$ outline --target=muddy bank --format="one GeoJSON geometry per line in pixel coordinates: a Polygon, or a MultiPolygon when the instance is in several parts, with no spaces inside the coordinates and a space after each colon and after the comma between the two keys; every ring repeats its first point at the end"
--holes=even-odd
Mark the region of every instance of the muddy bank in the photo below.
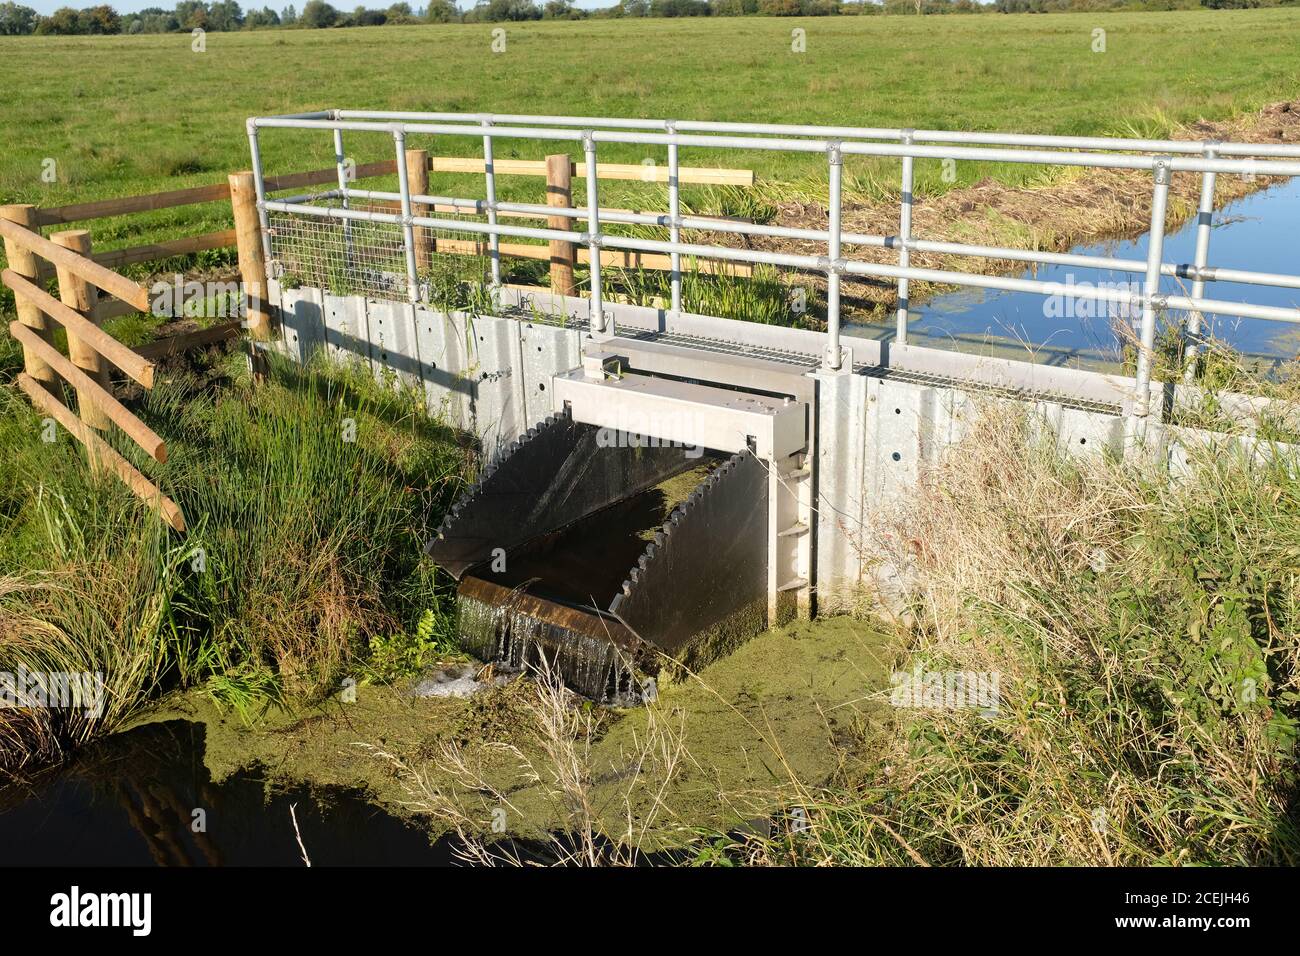
{"type": "MultiPolygon", "coordinates": [[[[1152,176],[1140,171],[1071,167],[1051,170],[1053,177],[1039,188],[1013,187],[988,179],[970,187],[953,189],[938,196],[918,196],[913,209],[913,235],[932,240],[1006,246],[1063,253],[1080,244],[1141,236],[1150,228],[1152,176]]],[[[1169,138],[1192,141],[1216,139],[1266,144],[1300,144],[1300,99],[1272,104],[1257,112],[1228,122],[1201,121],[1178,130],[1169,138]]],[[[882,319],[897,307],[896,285],[882,280],[845,278],[845,305],[856,320],[882,319]]],[[[842,214],[843,230],[880,235],[897,234],[899,211],[897,198],[885,202],[863,203],[846,202],[842,214]]],[[[913,252],[912,266],[1000,275],[1022,271],[1024,262],[913,252]]],[[[1170,232],[1194,216],[1199,200],[1200,174],[1176,172],[1172,179],[1166,228],[1170,232]]],[[[778,204],[776,225],[825,229],[827,212],[820,206],[790,202],[778,204]]],[[[1274,177],[1246,178],[1221,174],[1216,181],[1216,207],[1281,181],[1274,177]]],[[[820,255],[826,252],[822,244],[754,237],[755,248],[820,255]]],[[[897,264],[897,251],[845,246],[845,257],[860,261],[897,264]]],[[[946,287],[913,282],[910,292],[915,305],[946,287]]],[[[824,279],[800,276],[799,281],[824,286],[824,279]]]]}
{"type": "Polygon", "coordinates": [[[200,693],[175,698],[147,720],[187,719],[205,725],[205,765],[215,781],[252,769],[285,786],[305,784],[365,791],[384,809],[439,831],[458,815],[486,833],[499,818],[509,833],[528,836],[573,827],[572,802],[560,782],[568,758],[579,764],[585,798],[609,832],[625,832],[631,820],[652,822],[652,843],[664,844],[695,828],[726,829],[747,824],[814,787],[828,782],[866,750],[888,715],[879,695],[887,685],[894,645],[878,628],[849,617],[797,623],[759,636],[695,676],[663,685],[652,708],[600,709],[575,698],[567,702],[574,732],[567,751],[545,725],[557,718],[538,706],[537,686],[522,677],[467,698],[410,696],[409,687],[360,686],[352,703],[336,698],[297,715],[273,714],[257,727],[244,726],[234,714],[222,714],[200,693]]]}

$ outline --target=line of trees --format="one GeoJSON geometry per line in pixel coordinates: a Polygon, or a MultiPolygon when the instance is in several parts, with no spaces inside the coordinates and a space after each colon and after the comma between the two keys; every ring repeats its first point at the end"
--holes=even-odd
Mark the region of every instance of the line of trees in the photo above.
{"type": "Polygon", "coordinates": [[[86,35],[188,32],[197,29],[220,32],[273,28],[321,28],[429,23],[570,20],[593,18],[871,15],[888,14],[931,15],[957,13],[1040,13],[1126,9],[1183,9],[1199,5],[1216,9],[1297,4],[1300,0],[990,0],[741,0],[620,0],[611,7],[590,11],[575,7],[572,0],[483,0],[462,11],[454,0],[427,0],[427,5],[413,9],[408,2],[397,2],[383,10],[359,6],[347,13],[322,0],[307,0],[300,13],[292,3],[278,11],[269,7],[245,10],[234,0],[180,0],[173,9],[157,7],[123,15],[107,4],[81,9],[64,7],[45,17],[29,7],[7,0],[0,2],[0,35],[86,35]]]}

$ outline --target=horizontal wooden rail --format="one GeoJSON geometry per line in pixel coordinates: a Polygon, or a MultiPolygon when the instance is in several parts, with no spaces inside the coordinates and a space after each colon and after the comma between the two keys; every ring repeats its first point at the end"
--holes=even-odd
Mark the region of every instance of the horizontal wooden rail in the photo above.
{"type": "Polygon", "coordinates": [[[123,197],[38,209],[38,224],[42,226],[71,223],[227,199],[230,195],[223,183],[136,196],[123,197]]]}
{"type": "Polygon", "coordinates": [[[75,414],[26,373],[20,373],[17,377],[18,384],[36,407],[54,418],[87,448],[94,460],[111,468],[126,485],[145,503],[157,508],[166,522],[177,531],[183,533],[186,529],[185,519],[180,508],[91,429],[77,418],[75,414]]]}
{"type": "Polygon", "coordinates": [[[88,393],[97,407],[153,458],[161,464],[168,458],[165,442],[100,384],[32,330],[18,322],[10,322],[9,330],[13,337],[30,348],[44,361],[80,392],[88,393]]]}
{"type": "Polygon", "coordinates": [[[158,339],[137,347],[134,351],[141,356],[148,359],[155,359],[183,353],[194,349],[225,342],[240,335],[242,322],[236,319],[206,328],[158,339]]]}
{"type": "MultiPolygon", "coordinates": [[[[479,215],[461,207],[445,203],[438,203],[431,206],[417,203],[420,208],[441,215],[479,215]]],[[[516,219],[547,220],[554,217],[550,214],[512,211],[498,211],[498,219],[516,219]]],[[[642,214],[647,211],[614,207],[599,207],[599,215],[605,226],[619,226],[627,224],[604,221],[607,214],[642,214]]],[[[400,203],[392,200],[373,200],[365,203],[367,207],[376,211],[400,213],[401,207],[400,203]]],[[[695,216],[691,218],[701,218],[722,223],[753,223],[752,219],[737,216],[719,217],[705,217],[695,216]]],[[[565,229],[573,228],[575,221],[580,227],[586,219],[576,219],[570,220],[566,218],[565,229]]]]}
{"type": "MultiPolygon", "coordinates": [[[[11,270],[7,269],[0,273],[0,280],[18,295],[26,298],[48,316],[58,322],[105,358],[147,389],[152,389],[154,382],[155,366],[138,355],[102,329],[71,308],[11,270]]],[[[149,311],[147,303],[142,311],[149,311]]]]}
{"type": "MultiPolygon", "coordinates": [[[[136,196],[122,197],[37,209],[37,223],[41,226],[65,224],[217,201],[229,201],[229,184],[219,183],[136,196]]],[[[679,166],[679,182],[689,184],[753,186],[753,170],[679,166]]],[[[666,183],[668,179],[668,166],[655,165],[599,163],[597,167],[598,178],[666,183]]],[[[266,192],[337,183],[338,173],[336,168],[268,176],[265,181],[266,192]]],[[[483,159],[453,157],[430,157],[429,167],[433,172],[484,174],[483,159]]],[[[546,177],[545,160],[498,160],[493,161],[496,174],[546,177]]],[[[396,174],[396,161],[389,160],[356,165],[352,177],[357,180],[396,174]]],[[[585,176],[585,163],[577,162],[573,165],[574,175],[585,176]]]]}
{"type": "MultiPolygon", "coordinates": [[[[136,196],[121,197],[76,204],[38,209],[37,217],[38,226],[70,223],[217,201],[230,201],[229,187],[226,182],[136,196]]],[[[266,178],[266,190],[270,192],[305,186],[337,182],[337,168],[279,175],[266,178]]],[[[356,178],[367,178],[395,173],[397,167],[394,160],[358,165],[355,170],[356,178]]]]}
{"type": "Polygon", "coordinates": [[[136,306],[141,311],[149,311],[149,296],[145,288],[104,266],[84,257],[8,220],[0,219],[0,234],[46,260],[115,297],[136,306]]]}
{"type": "Polygon", "coordinates": [[[92,258],[100,264],[110,268],[141,262],[159,260],[181,255],[234,246],[236,239],[235,229],[229,229],[157,243],[95,253],[92,258]]]}

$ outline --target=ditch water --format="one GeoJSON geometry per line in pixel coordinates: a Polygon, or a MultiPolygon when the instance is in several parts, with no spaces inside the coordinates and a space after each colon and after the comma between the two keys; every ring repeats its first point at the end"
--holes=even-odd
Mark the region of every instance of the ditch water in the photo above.
{"type": "Polygon", "coordinates": [[[453,840],[432,841],[425,832],[381,810],[358,792],[335,788],[272,788],[259,773],[241,773],[215,783],[204,764],[204,729],[201,724],[175,720],[141,726],[84,748],[69,765],[52,769],[24,785],[0,788],[0,864],[22,866],[211,866],[228,865],[303,866],[294,819],[312,865],[451,865],[456,863],[453,840]]]}
{"type": "MultiPolygon", "coordinates": [[[[1120,349],[1113,325],[1116,306],[1091,300],[1069,303],[1035,294],[973,289],[965,289],[937,296],[911,310],[909,341],[927,346],[969,349],[983,344],[1041,346],[1035,360],[1049,363],[1111,364],[1119,361],[1120,349]]],[[[1212,266],[1293,275],[1300,271],[1300,178],[1294,178],[1231,203],[1214,213],[1209,261],[1212,266]]],[[[1300,352],[1300,327],[1286,323],[1206,315],[1209,333],[1249,356],[1279,365],[1300,352]]],[[[1021,273],[1020,277],[1088,286],[1140,288],[1141,274],[1065,266],[1040,266],[1021,273]]],[[[1206,283],[1206,298],[1294,308],[1300,306],[1300,291],[1224,282],[1206,283]]],[[[1146,260],[1148,235],[1134,240],[1104,242],[1073,248],[1073,253],[1146,260]]],[[[1188,263],[1194,259],[1196,218],[1165,238],[1164,261],[1188,263]]],[[[1160,291],[1175,294],[1190,294],[1190,281],[1165,276],[1160,291]]],[[[875,326],[853,326],[853,334],[892,338],[893,331],[875,326]]]]}

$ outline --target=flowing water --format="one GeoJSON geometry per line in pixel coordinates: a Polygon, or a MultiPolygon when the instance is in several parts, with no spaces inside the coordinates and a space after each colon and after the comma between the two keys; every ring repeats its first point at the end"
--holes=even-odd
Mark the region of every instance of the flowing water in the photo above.
{"type": "MultiPolygon", "coordinates": [[[[1010,346],[1023,353],[1023,346],[1037,346],[1036,361],[1060,364],[1105,365],[1119,361],[1120,352],[1113,321],[1133,323],[1134,317],[1114,314],[1123,307],[1091,300],[1069,301],[1027,293],[966,289],[937,296],[911,310],[908,340],[913,344],[967,350],[985,344],[1010,346]]],[[[1296,275],[1300,270],[1300,177],[1236,200],[1214,213],[1208,264],[1216,267],[1296,275]]],[[[1218,339],[1251,356],[1279,364],[1300,352],[1300,329],[1293,324],[1207,315],[1208,330],[1218,339]]],[[[1064,266],[1040,266],[1019,274],[1022,278],[1141,291],[1142,274],[1064,266]]],[[[1206,298],[1294,308],[1300,307],[1300,291],[1234,283],[1210,282],[1206,284],[1206,298]]],[[[1148,236],[1132,240],[1099,243],[1073,248],[1072,253],[1146,260],[1148,236]]],[[[1195,253],[1195,218],[1165,238],[1164,261],[1190,264],[1195,253]]],[[[1160,291],[1171,294],[1190,294],[1190,281],[1165,276],[1160,291]]],[[[892,329],[860,324],[851,328],[853,334],[892,339],[892,329]]]]}
{"type": "Polygon", "coordinates": [[[587,517],[510,555],[505,570],[476,572],[463,582],[458,596],[460,641],[463,647],[482,660],[497,662],[514,671],[547,666],[581,695],[605,704],[632,705],[641,702],[651,685],[638,680],[631,638],[623,625],[606,612],[650,540],[679,503],[697,487],[715,463],[709,459],[651,489],[587,517]]]}

